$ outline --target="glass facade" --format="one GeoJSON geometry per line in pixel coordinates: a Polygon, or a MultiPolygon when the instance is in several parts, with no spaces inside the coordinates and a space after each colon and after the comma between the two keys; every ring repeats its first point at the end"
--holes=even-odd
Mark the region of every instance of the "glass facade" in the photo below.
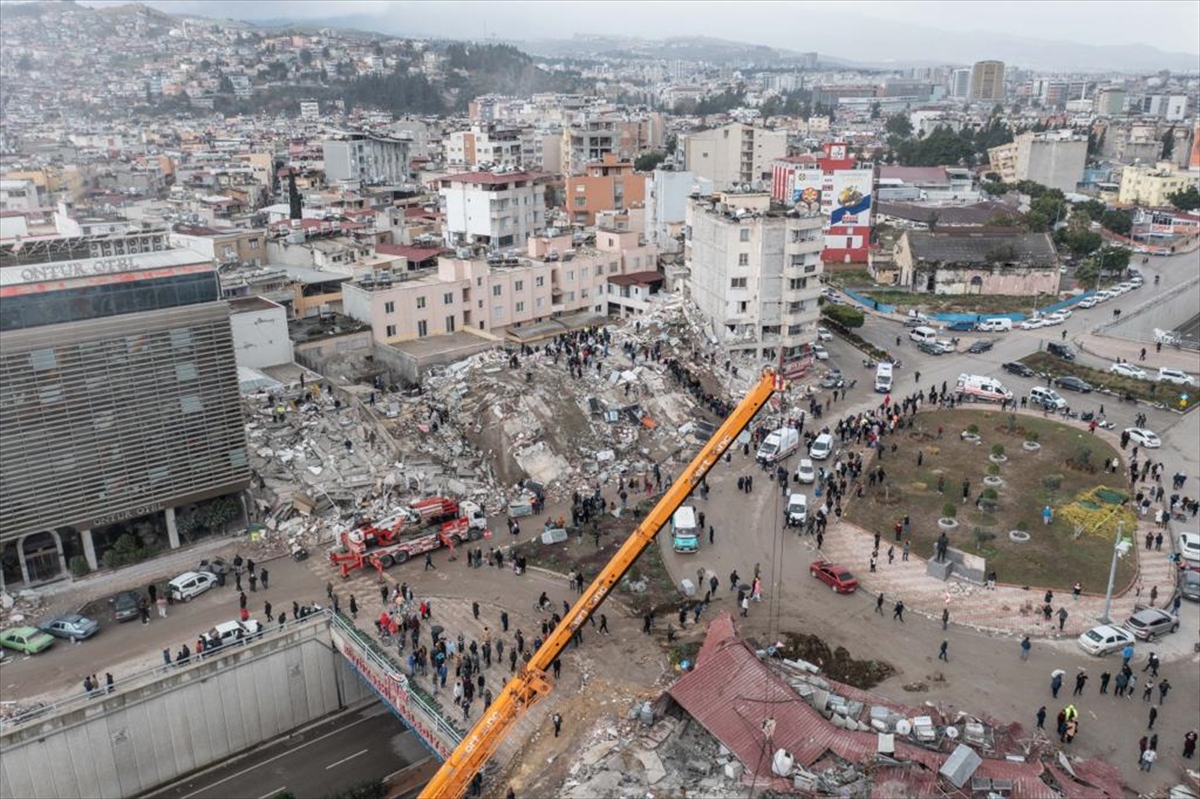
{"type": "Polygon", "coordinates": [[[220,298],[216,272],[208,272],[112,283],[104,285],[79,287],[7,297],[0,304],[0,331],[18,330],[40,326],[82,321],[126,314],[153,311],[215,301],[220,298]]]}

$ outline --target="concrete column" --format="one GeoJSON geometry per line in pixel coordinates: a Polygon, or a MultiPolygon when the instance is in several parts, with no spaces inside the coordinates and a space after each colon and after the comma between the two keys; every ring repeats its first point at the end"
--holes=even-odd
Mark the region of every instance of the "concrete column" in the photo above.
{"type": "Polygon", "coordinates": [[[99,566],[96,554],[91,529],[85,529],[80,532],[81,539],[85,557],[89,567],[93,571],[97,571],[99,566]]]}
{"type": "Polygon", "coordinates": [[[60,563],[60,575],[64,575],[69,574],[68,566],[64,551],[61,534],[56,531],[52,532],[55,542],[56,548],[60,563]]]}
{"type": "Polygon", "coordinates": [[[24,550],[24,542],[27,535],[19,538],[16,545],[20,569],[23,583],[28,587],[30,580],[24,550]]]}
{"type": "Polygon", "coordinates": [[[176,522],[174,507],[167,507],[164,511],[167,528],[170,547],[174,549],[181,547],[176,522]]]}

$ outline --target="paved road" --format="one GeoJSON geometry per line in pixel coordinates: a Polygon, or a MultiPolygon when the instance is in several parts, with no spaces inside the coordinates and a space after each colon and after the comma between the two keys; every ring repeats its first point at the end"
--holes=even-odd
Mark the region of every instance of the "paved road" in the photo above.
{"type": "Polygon", "coordinates": [[[430,757],[428,750],[388,711],[376,702],[366,707],[345,713],[265,744],[243,757],[226,762],[193,777],[154,792],[153,796],[180,799],[266,799],[286,790],[300,799],[317,799],[363,783],[377,780],[430,757]]]}

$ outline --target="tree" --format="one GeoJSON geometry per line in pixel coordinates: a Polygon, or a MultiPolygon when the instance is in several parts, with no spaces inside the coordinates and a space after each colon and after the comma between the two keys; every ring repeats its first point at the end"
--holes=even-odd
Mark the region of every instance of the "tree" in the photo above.
{"type": "Polygon", "coordinates": [[[634,162],[634,167],[637,172],[649,172],[655,169],[666,159],[667,155],[665,152],[655,151],[651,151],[638,156],[634,162]]]}
{"type": "Polygon", "coordinates": [[[295,178],[295,171],[290,171],[288,177],[289,219],[298,220],[302,218],[302,199],[297,189],[295,178]]]}
{"type": "Polygon", "coordinates": [[[1172,206],[1181,211],[1189,212],[1200,208],[1200,188],[1194,185],[1176,192],[1168,196],[1168,200],[1172,206]]]}
{"type": "Polygon", "coordinates": [[[865,317],[862,311],[846,305],[839,305],[827,304],[822,307],[822,315],[847,330],[861,327],[865,321],[865,317]]]}
{"type": "Polygon", "coordinates": [[[912,135],[913,129],[910,121],[907,115],[901,114],[896,114],[888,117],[885,126],[885,130],[890,134],[903,138],[907,138],[912,135]]]}
{"type": "Polygon", "coordinates": [[[1121,274],[1127,269],[1131,258],[1131,252],[1128,248],[1116,246],[1104,246],[1092,256],[1097,266],[1098,272],[1101,277],[1107,274],[1121,274]]]}
{"type": "Polygon", "coordinates": [[[871,103],[870,112],[870,118],[873,120],[878,120],[881,115],[881,105],[878,101],[871,103]]]}
{"type": "Polygon", "coordinates": [[[1173,154],[1175,143],[1175,134],[1174,136],[1175,127],[1171,126],[1162,136],[1162,149],[1161,160],[1170,160],[1173,154]]]}
{"type": "Polygon", "coordinates": [[[1132,229],[1132,218],[1129,212],[1122,210],[1108,210],[1103,213],[1100,218],[1100,223],[1103,228],[1113,233],[1128,237],[1132,229]]]}
{"type": "Polygon", "coordinates": [[[1059,239],[1060,243],[1067,247],[1074,256],[1081,257],[1091,254],[1102,247],[1103,241],[1101,234],[1086,228],[1068,228],[1060,231],[1061,235],[1059,239]]]}
{"type": "Polygon", "coordinates": [[[299,59],[302,65],[308,67],[312,65],[313,61],[313,56],[311,51],[306,48],[302,48],[299,52],[299,59]]]}
{"type": "Polygon", "coordinates": [[[1077,213],[1084,213],[1089,218],[1089,222],[1094,221],[1099,219],[1107,209],[1106,204],[1098,200],[1087,200],[1082,202],[1076,203],[1072,207],[1072,214],[1073,218],[1077,213]]]}

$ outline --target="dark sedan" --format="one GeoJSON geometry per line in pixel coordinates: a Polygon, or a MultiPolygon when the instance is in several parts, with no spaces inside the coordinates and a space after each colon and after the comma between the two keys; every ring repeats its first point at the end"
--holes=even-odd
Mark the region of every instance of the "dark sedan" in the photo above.
{"type": "Polygon", "coordinates": [[[1024,377],[1033,377],[1035,373],[1031,368],[1020,362],[1009,362],[1003,364],[1002,368],[1006,371],[1013,374],[1024,377]]]}
{"type": "Polygon", "coordinates": [[[1055,380],[1055,384],[1059,387],[1066,389],[1083,393],[1090,393],[1093,389],[1092,385],[1085,381],[1077,377],[1070,375],[1060,377],[1055,380]]]}
{"type": "Polygon", "coordinates": [[[972,343],[966,352],[973,354],[980,354],[988,351],[992,349],[994,345],[992,341],[980,339],[972,343]]]}
{"type": "Polygon", "coordinates": [[[923,341],[918,344],[918,350],[927,354],[938,356],[944,354],[943,348],[935,341],[923,341]]]}
{"type": "Polygon", "coordinates": [[[114,619],[119,622],[128,621],[140,617],[140,608],[139,606],[140,598],[139,594],[132,592],[126,592],[116,596],[112,601],[114,613],[114,619]]]}

